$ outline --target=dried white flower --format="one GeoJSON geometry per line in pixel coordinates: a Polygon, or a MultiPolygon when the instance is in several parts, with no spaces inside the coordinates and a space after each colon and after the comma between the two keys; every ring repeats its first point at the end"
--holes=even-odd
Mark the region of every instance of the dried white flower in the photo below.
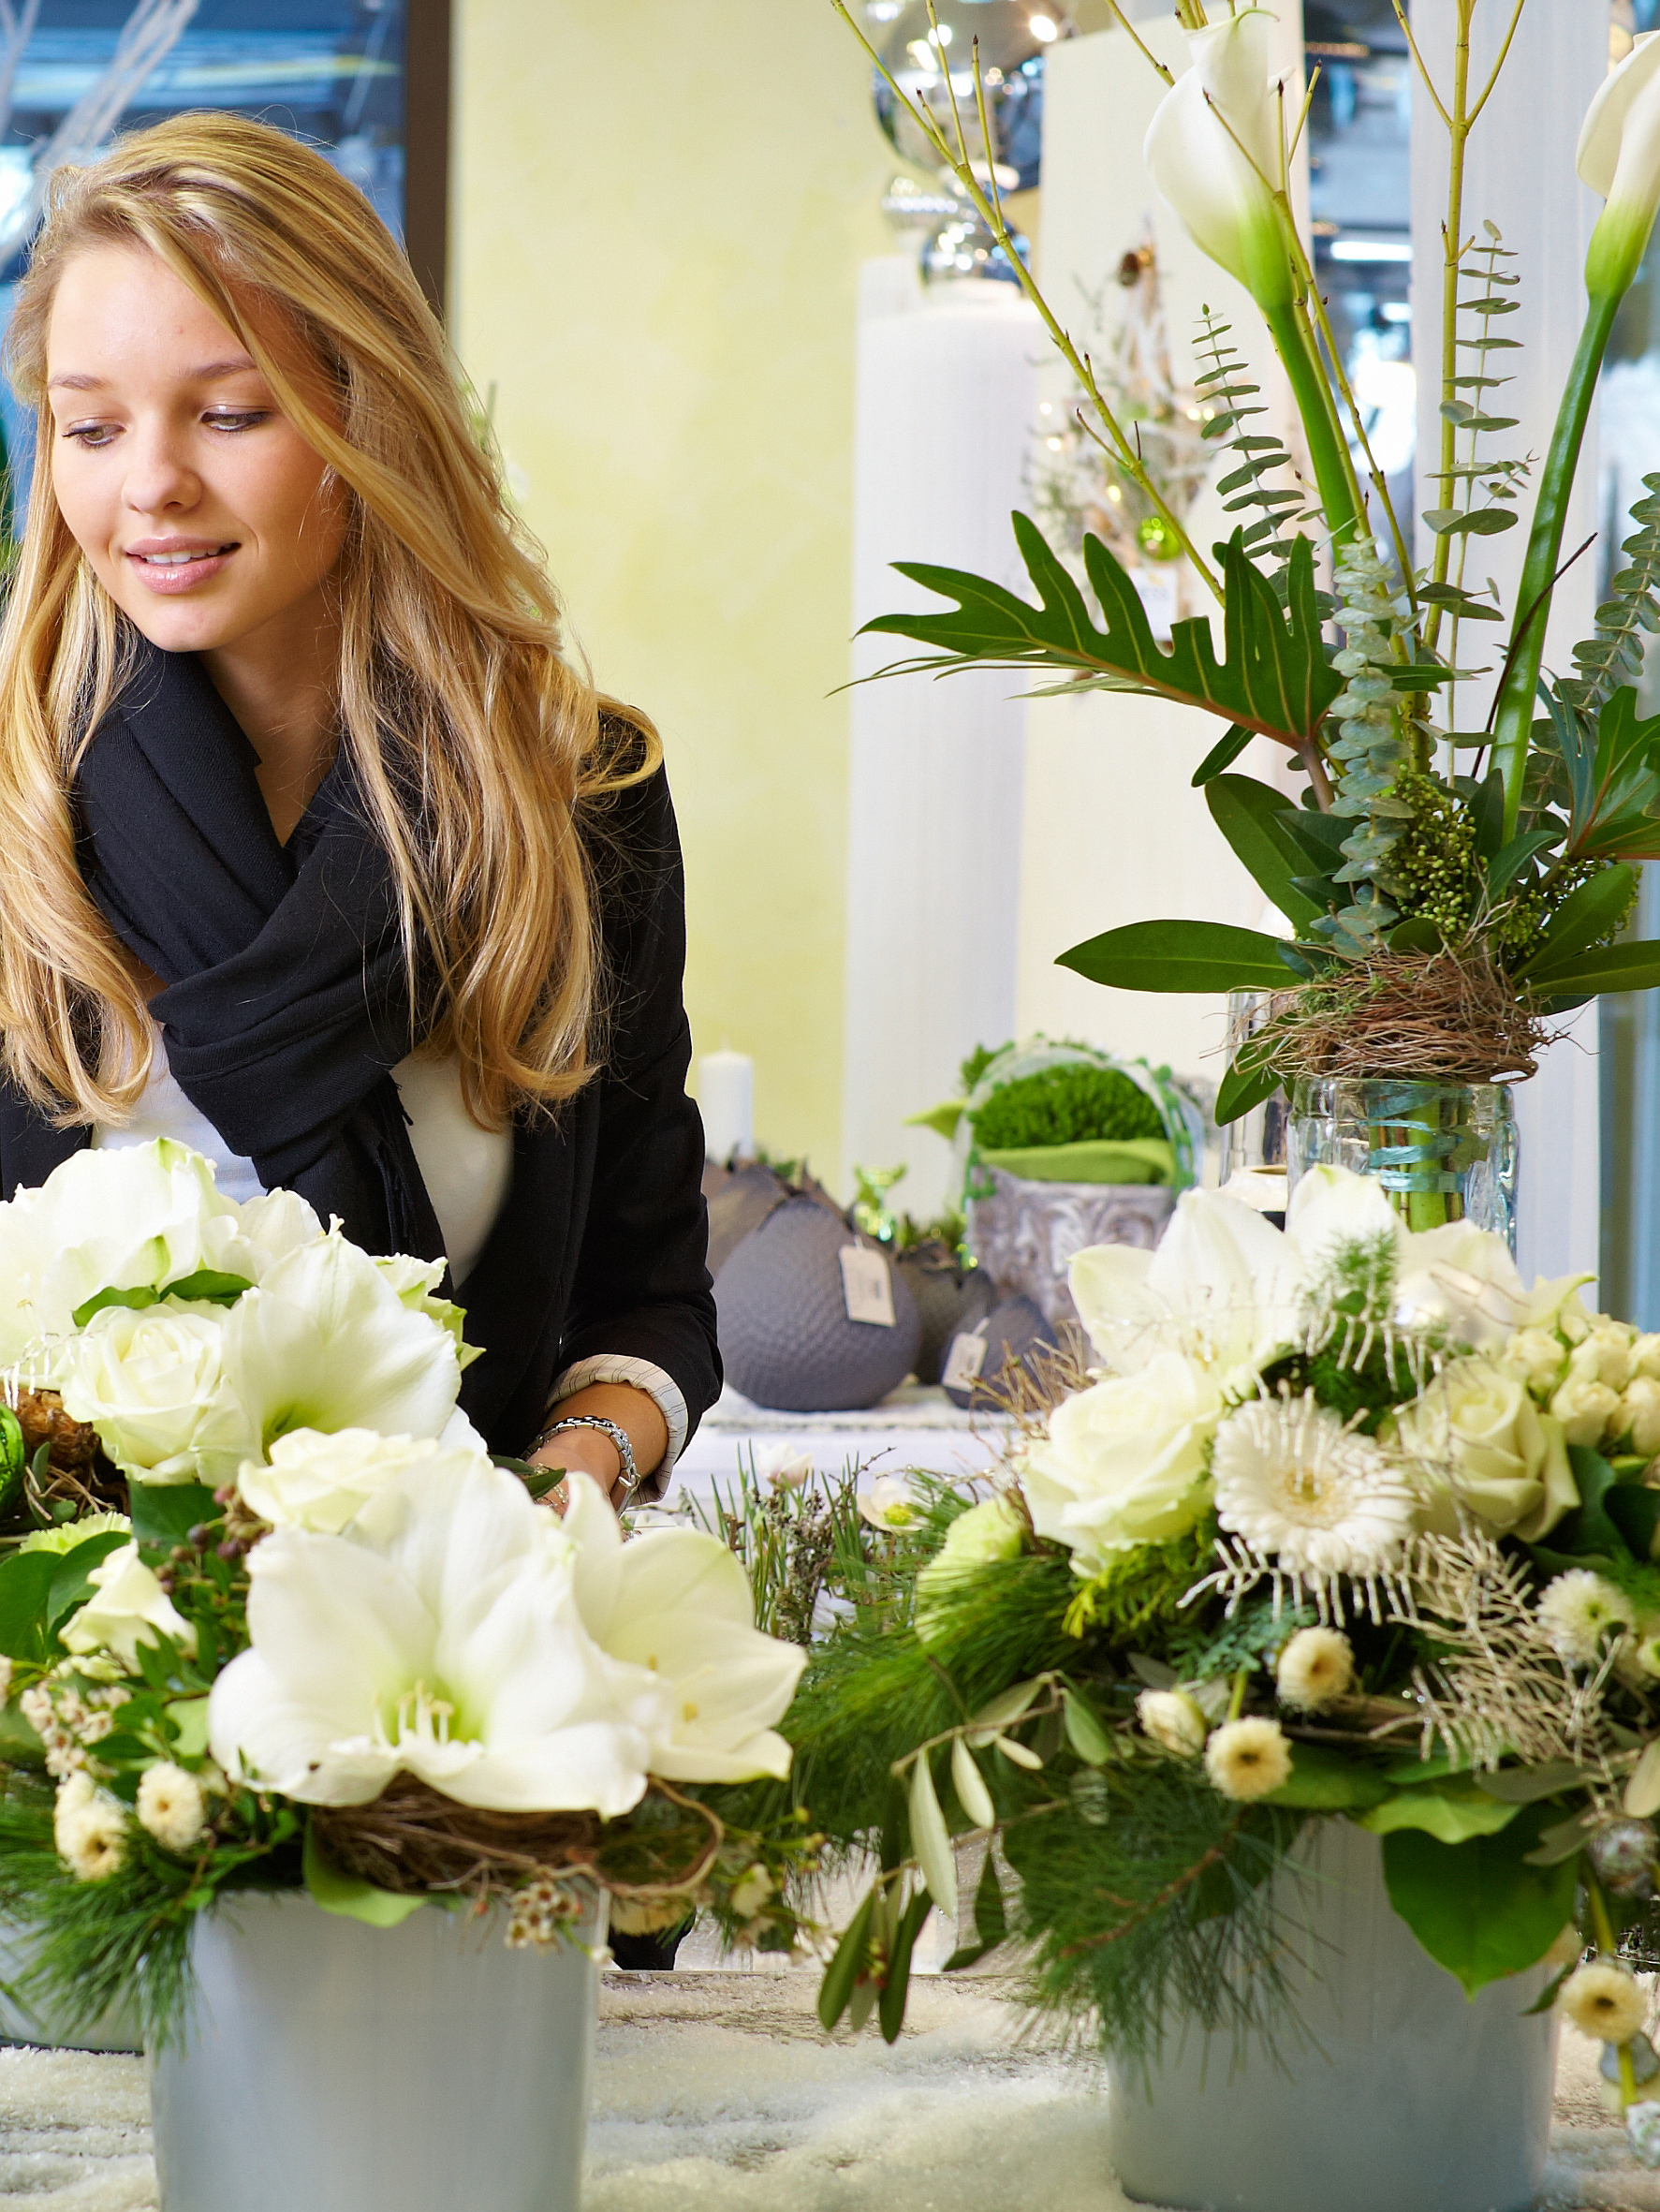
{"type": "Polygon", "coordinates": [[[1278,1721],[1267,1718],[1248,1717],[1223,1723],[1211,1736],[1205,1749],[1205,1763],[1212,1784],[1222,1795],[1240,1801],[1251,1801],[1264,1796],[1285,1783],[1292,1772],[1292,1756],[1278,1721]]]}
{"type": "Polygon", "coordinates": [[[731,1891],[728,1902],[731,1911],[738,1917],[747,1920],[758,1913],[773,1892],[775,1886],[771,1875],[764,1865],[757,1864],[749,1867],[731,1891]]]}
{"type": "Polygon", "coordinates": [[[201,1782],[195,1775],[170,1762],[162,1761],[147,1768],[140,1782],[136,1804],[138,1821],[163,1849],[183,1854],[198,1842],[205,1823],[205,1802],[201,1782]]]}
{"type": "Polygon", "coordinates": [[[1300,1630],[1291,1637],[1279,1655],[1276,1669],[1276,1685],[1280,1700],[1288,1705],[1308,1712],[1319,1712],[1346,1692],[1353,1679],[1353,1650],[1347,1636],[1330,1628],[1316,1627],[1300,1630]]]}
{"type": "Polygon", "coordinates": [[[1605,1641],[1632,1623],[1635,1608],[1611,1582],[1589,1570],[1572,1570],[1554,1578],[1538,1600],[1538,1619],[1563,1660],[1574,1665],[1594,1665],[1601,1656],[1605,1641]]]}
{"type": "Polygon", "coordinates": [[[1563,1986],[1559,1999],[1565,2015],[1586,2035],[1617,2044],[1623,2042],[1641,2029],[1647,2015],[1647,2000],[1629,1969],[1604,1958],[1576,1969],[1563,1986]]]}
{"type": "Polygon", "coordinates": [[[1263,1556],[1274,1556],[1286,1573],[1371,1575],[1392,1569],[1412,1528],[1418,1498],[1405,1475],[1374,1441],[1356,1432],[1311,1394],[1251,1401],[1229,1415],[1217,1432],[1212,1457],[1215,1503],[1222,1528],[1241,1535],[1263,1556]]]}
{"type": "Polygon", "coordinates": [[[776,1490],[801,1490],[812,1482],[815,1470],[812,1455],[787,1444],[780,1444],[762,1454],[756,1464],[756,1476],[776,1490]]]}
{"type": "Polygon", "coordinates": [[[1193,1697],[1181,1690],[1149,1689],[1142,1690],[1137,1700],[1137,1716],[1144,1734],[1172,1755],[1185,1759],[1197,1757],[1204,1749],[1208,1725],[1203,1713],[1193,1697]]]}
{"type": "Polygon", "coordinates": [[[84,1881],[101,1880],[117,1871],[125,1862],[126,1851],[126,1816],[119,1802],[96,1789],[85,1773],[74,1774],[60,1788],[54,1806],[53,1827],[56,1849],[77,1878],[84,1881]]]}

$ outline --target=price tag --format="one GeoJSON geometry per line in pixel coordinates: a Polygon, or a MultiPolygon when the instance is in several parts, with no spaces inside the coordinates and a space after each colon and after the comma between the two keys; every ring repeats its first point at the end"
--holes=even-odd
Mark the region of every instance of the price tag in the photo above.
{"type": "Polygon", "coordinates": [[[879,1252],[855,1244],[843,1247],[839,1254],[843,1276],[845,1311],[848,1320],[892,1328],[896,1323],[891,1283],[886,1258],[879,1252]]]}
{"type": "Polygon", "coordinates": [[[988,1347],[986,1336],[981,1332],[961,1333],[954,1336],[941,1378],[942,1385],[946,1390],[968,1391],[980,1376],[988,1347]]]}

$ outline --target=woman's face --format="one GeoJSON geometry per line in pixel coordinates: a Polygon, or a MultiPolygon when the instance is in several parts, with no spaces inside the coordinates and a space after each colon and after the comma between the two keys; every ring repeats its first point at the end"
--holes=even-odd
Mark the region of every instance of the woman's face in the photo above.
{"type": "Polygon", "coordinates": [[[320,457],[276,408],[271,390],[238,339],[163,262],[144,250],[110,245],[84,249],[66,264],[56,287],[48,336],[49,397],[53,420],[51,481],[64,520],[105,589],[152,643],[168,651],[204,652],[259,641],[274,644],[324,620],[323,584],[339,557],[345,531],[346,497],[320,457]]]}

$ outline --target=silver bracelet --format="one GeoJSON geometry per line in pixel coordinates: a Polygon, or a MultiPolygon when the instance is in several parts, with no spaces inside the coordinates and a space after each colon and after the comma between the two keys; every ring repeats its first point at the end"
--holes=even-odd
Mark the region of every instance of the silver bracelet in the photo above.
{"type": "Polygon", "coordinates": [[[622,1498],[618,1502],[618,1511],[627,1506],[642,1480],[627,1433],[620,1424],[604,1417],[584,1414],[566,1416],[551,1423],[539,1434],[528,1448],[525,1455],[528,1459],[563,1430],[583,1428],[598,1431],[608,1437],[617,1450],[621,1465],[621,1478],[624,1487],[622,1498]]]}

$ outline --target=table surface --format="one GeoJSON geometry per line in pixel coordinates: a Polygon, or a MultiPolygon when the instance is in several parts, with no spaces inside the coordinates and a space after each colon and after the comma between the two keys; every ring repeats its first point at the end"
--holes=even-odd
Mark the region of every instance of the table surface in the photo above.
{"type": "Polygon", "coordinates": [[[734,1488],[741,1470],[753,1464],[764,1475],[771,1454],[786,1452],[806,1455],[820,1475],[835,1477],[850,1467],[859,1469],[861,1488],[877,1475],[913,1467],[953,1478],[981,1476],[992,1466],[1009,1432],[1006,1416],[955,1408],[939,1388],[906,1383],[874,1408],[850,1411],[794,1413],[758,1407],[728,1387],[709,1412],[673,1471],[666,1504],[692,1495],[707,1502],[716,1489],[734,1488]]]}
{"type": "MultiPolygon", "coordinates": [[[[1098,2069],[1022,2033],[1023,2018],[991,1977],[915,1982],[907,2030],[890,2050],[874,2034],[827,2043],[814,2015],[815,1974],[712,1971],[605,1977],[583,2212],[1132,2212],[1108,2170],[1103,2146],[1103,2090],[1098,2069]]],[[[143,2061],[131,2057],[0,2049],[0,2197],[20,2197],[32,2212],[155,2212],[143,2061]]],[[[1637,2168],[1597,2095],[1596,2046],[1565,2028],[1551,2150],[1540,2207],[1660,2212],[1660,2175],[1637,2168]]]]}

